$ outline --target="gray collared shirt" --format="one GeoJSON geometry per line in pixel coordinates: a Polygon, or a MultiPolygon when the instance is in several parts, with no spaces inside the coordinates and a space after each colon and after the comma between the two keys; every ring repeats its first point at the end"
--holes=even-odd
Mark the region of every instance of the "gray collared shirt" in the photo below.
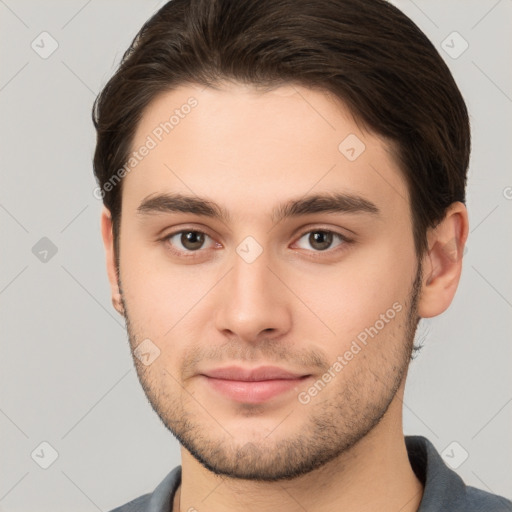
{"type": "MultiPolygon", "coordinates": [[[[422,436],[404,436],[411,466],[424,486],[424,492],[418,512],[512,512],[512,502],[500,496],[466,485],[457,473],[448,467],[430,441],[422,436]]],[[[109,512],[172,512],[172,506],[174,495],[181,481],[181,466],[176,466],[156,488],[153,492],[139,497],[109,512]]]]}

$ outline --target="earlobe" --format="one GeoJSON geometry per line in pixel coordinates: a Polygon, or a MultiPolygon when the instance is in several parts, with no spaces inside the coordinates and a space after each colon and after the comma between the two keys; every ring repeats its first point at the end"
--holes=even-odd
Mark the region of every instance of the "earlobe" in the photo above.
{"type": "Polygon", "coordinates": [[[103,242],[105,250],[107,275],[110,283],[111,291],[111,296],[113,307],[124,317],[124,309],[121,298],[118,279],[117,268],[115,258],[114,241],[112,227],[112,220],[110,211],[104,206],[101,215],[101,230],[103,242]]]}
{"type": "Polygon", "coordinates": [[[423,266],[424,274],[421,296],[418,307],[419,317],[426,318],[437,316],[446,310],[453,300],[460,278],[462,270],[462,259],[469,228],[467,210],[464,204],[460,202],[455,202],[449,207],[443,220],[427,234],[429,250],[423,258],[423,266]]]}

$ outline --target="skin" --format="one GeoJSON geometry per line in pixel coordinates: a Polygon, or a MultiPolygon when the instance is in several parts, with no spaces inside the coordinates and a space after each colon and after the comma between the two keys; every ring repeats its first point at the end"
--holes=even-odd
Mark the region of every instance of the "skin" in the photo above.
{"type": "Polygon", "coordinates": [[[287,84],[267,92],[233,82],[214,89],[188,85],[160,95],[148,106],[138,126],[132,148],[139,148],[156,127],[192,95],[199,103],[123,180],[118,276],[116,270],[110,213],[104,208],[101,220],[113,305],[126,318],[132,352],[147,337],[160,349],[160,355],[148,366],[134,357],[138,377],[156,413],[181,442],[182,482],[174,501],[174,510],[246,511],[417,511],[424,490],[409,464],[402,428],[402,400],[417,318],[433,317],[445,311],[453,299],[461,273],[463,248],[468,234],[468,215],[463,203],[452,203],[440,225],[428,232],[428,253],[421,258],[422,275],[414,248],[408,189],[387,141],[360,128],[344,105],[323,92],[287,84]],[[309,376],[300,385],[260,404],[240,403],[216,392],[199,373],[230,364],[251,368],[270,364],[309,376]],[[270,214],[276,205],[311,193],[354,193],[374,203],[381,213],[312,213],[274,223],[270,214]],[[216,202],[231,214],[227,222],[195,214],[168,212],[142,214],[136,210],[144,199],[163,192],[197,195],[216,202]],[[311,388],[363,330],[371,326],[397,302],[402,308],[307,405],[298,401],[298,394],[311,388]],[[367,147],[355,161],[349,161],[337,148],[348,134],[355,134],[367,147]],[[247,236],[253,237],[264,251],[250,264],[235,251],[247,236]],[[205,231],[204,245],[194,251],[180,236],[164,237],[183,229],[205,231]],[[335,236],[327,249],[320,250],[309,234],[329,230],[353,240],[349,243],[335,236]]]}

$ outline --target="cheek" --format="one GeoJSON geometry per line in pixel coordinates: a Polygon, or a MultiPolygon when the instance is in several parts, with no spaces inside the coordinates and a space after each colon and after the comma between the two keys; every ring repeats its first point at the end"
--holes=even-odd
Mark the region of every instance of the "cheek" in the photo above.
{"type": "Polygon", "coordinates": [[[303,273],[300,278],[289,275],[292,282],[297,283],[293,290],[308,305],[318,318],[311,314],[301,315],[304,329],[314,324],[326,334],[326,339],[334,340],[333,350],[341,350],[363,331],[377,325],[377,329],[388,337],[395,329],[401,330],[406,324],[407,300],[415,273],[415,258],[413,250],[408,250],[406,243],[403,251],[397,252],[391,243],[380,243],[366,249],[360,249],[339,265],[328,267],[318,267],[313,271],[303,273]],[[324,328],[323,323],[330,329],[324,328]]]}
{"type": "Polygon", "coordinates": [[[137,333],[137,338],[141,337],[153,339],[163,347],[167,347],[170,342],[179,345],[179,340],[184,338],[183,331],[197,317],[208,294],[223,273],[209,265],[179,265],[171,263],[162,250],[146,247],[141,243],[134,243],[135,235],[131,240],[126,235],[127,240],[121,248],[120,272],[123,294],[133,330],[137,333]]]}

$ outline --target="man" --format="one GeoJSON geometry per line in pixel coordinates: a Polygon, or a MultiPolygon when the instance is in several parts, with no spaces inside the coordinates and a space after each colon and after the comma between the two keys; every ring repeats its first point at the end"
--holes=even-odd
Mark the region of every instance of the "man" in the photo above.
{"type": "Polygon", "coordinates": [[[181,444],[182,461],[153,492],[135,499],[115,511],[363,511],[441,511],[512,510],[511,501],[465,485],[425,437],[402,435],[402,400],[418,320],[439,315],[450,306],[458,285],[469,224],[464,195],[471,143],[467,109],[448,69],[425,35],[403,13],[382,0],[171,0],[145,24],[127,52],[120,67],[95,102],[94,120],[98,135],[94,167],[104,205],[101,222],[114,307],[125,317],[133,358],[141,384],[156,413],[181,444]]]}

